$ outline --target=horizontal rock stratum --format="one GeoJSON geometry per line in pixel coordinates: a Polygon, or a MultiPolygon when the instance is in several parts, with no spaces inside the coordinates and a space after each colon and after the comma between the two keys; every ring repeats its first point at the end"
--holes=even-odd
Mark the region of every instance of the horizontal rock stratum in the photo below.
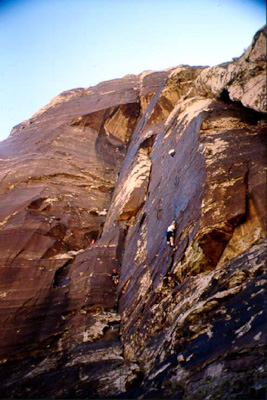
{"type": "Polygon", "coordinates": [[[75,89],[62,93],[32,117],[14,128],[9,138],[0,144],[0,242],[1,256],[0,279],[0,398],[91,398],[212,400],[265,399],[266,313],[264,307],[266,275],[266,83],[265,79],[266,35],[263,28],[255,36],[251,45],[241,57],[215,67],[180,66],[157,72],[149,71],[98,84],[87,89],[75,89]],[[166,244],[165,231],[174,218],[177,223],[174,249],[166,244]],[[114,267],[120,271],[120,283],[115,286],[110,276],[114,267]]]}

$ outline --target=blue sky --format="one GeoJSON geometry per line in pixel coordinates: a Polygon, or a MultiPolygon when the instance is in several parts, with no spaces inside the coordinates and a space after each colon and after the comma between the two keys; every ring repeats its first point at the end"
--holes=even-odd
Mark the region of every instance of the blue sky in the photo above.
{"type": "Polygon", "coordinates": [[[13,126],[27,119],[59,93],[72,88],[92,86],[102,81],[122,77],[127,74],[138,74],[145,70],[158,70],[182,64],[197,65],[215,65],[241,55],[250,44],[254,34],[265,24],[266,3],[262,0],[98,0],[0,0],[0,140],[4,140],[9,134],[13,126]]]}

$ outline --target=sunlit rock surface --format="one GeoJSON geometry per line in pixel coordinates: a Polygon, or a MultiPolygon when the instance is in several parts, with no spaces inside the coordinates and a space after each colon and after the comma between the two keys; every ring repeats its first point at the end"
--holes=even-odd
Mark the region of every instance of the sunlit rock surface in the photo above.
{"type": "Polygon", "coordinates": [[[102,83],[92,88],[67,91],[55,98],[29,120],[15,127],[7,140],[1,143],[0,230],[1,265],[0,274],[0,393],[2,398],[156,398],[191,400],[196,399],[265,399],[266,315],[264,306],[266,275],[266,174],[265,31],[261,30],[255,36],[251,45],[238,60],[215,67],[197,67],[181,66],[158,72],[150,71],[102,83]],[[166,245],[165,230],[174,218],[178,222],[174,250],[166,245]],[[117,287],[110,278],[113,268],[120,270],[120,282],[117,287]]]}

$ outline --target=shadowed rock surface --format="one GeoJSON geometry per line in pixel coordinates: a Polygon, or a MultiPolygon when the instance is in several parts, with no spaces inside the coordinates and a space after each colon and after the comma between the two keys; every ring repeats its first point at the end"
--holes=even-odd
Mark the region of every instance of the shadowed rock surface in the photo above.
{"type": "Polygon", "coordinates": [[[1,257],[0,280],[0,398],[124,398],[200,400],[217,399],[265,399],[266,325],[265,295],[266,273],[266,92],[265,73],[266,41],[265,29],[255,35],[251,45],[239,59],[214,67],[197,67],[181,66],[158,72],[150,71],[102,83],[92,88],[67,91],[58,96],[29,120],[13,128],[10,137],[0,145],[0,241],[1,257]],[[177,222],[174,250],[166,245],[165,230],[174,218],[177,222]],[[120,282],[117,287],[110,278],[113,268],[120,270],[120,282]]]}

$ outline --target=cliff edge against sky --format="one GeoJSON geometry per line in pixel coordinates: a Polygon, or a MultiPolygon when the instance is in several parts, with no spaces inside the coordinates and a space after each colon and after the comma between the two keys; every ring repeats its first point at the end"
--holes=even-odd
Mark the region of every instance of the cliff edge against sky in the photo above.
{"type": "Polygon", "coordinates": [[[87,89],[75,89],[62,93],[31,118],[13,129],[9,138],[0,144],[0,240],[1,256],[0,279],[0,398],[159,398],[189,400],[227,399],[265,399],[266,315],[264,309],[266,274],[266,77],[266,34],[263,28],[255,36],[251,45],[239,59],[214,67],[197,67],[181,66],[158,72],[146,72],[102,83],[87,89]],[[174,218],[177,222],[174,250],[166,244],[165,231],[174,218]],[[114,267],[120,271],[120,282],[116,287],[110,276],[114,267]]]}

